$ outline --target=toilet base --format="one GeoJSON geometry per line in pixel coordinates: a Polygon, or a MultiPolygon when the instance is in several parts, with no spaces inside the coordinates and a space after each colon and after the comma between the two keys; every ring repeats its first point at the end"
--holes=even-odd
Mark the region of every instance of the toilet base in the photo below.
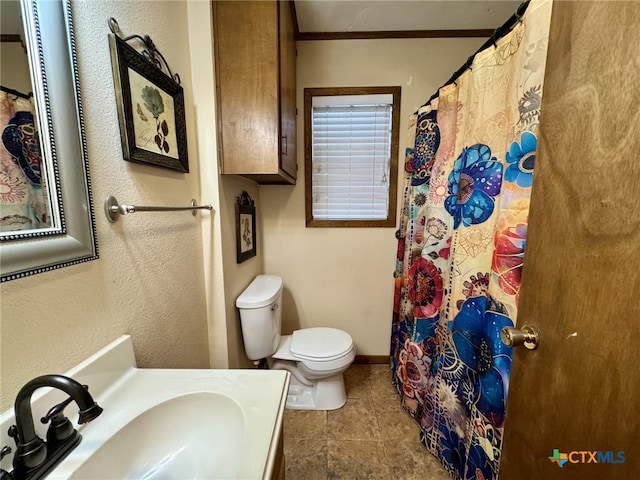
{"type": "Polygon", "coordinates": [[[346,403],[347,397],[342,373],[324,379],[316,381],[312,387],[301,383],[293,376],[291,377],[286,404],[286,408],[296,410],[334,410],[340,408],[346,403]]]}

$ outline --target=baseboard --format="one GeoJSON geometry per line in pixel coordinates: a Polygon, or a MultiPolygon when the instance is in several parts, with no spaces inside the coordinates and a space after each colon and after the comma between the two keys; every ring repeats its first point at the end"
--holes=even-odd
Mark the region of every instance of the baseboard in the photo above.
{"type": "Polygon", "coordinates": [[[354,362],[356,364],[389,364],[390,358],[388,355],[356,355],[354,362]]]}

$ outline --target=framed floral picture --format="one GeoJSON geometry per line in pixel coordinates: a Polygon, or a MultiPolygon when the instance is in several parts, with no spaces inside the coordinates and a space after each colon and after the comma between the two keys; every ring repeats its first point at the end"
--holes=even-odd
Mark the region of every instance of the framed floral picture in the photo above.
{"type": "Polygon", "coordinates": [[[185,172],[189,172],[183,88],[174,79],[115,34],[110,34],[109,38],[123,154],[124,159],[129,161],[150,164],[185,172]]]}
{"type": "Polygon", "coordinates": [[[237,263],[241,263],[252,257],[256,256],[256,219],[254,202],[245,190],[237,199],[236,208],[236,230],[237,252],[237,263]]]}

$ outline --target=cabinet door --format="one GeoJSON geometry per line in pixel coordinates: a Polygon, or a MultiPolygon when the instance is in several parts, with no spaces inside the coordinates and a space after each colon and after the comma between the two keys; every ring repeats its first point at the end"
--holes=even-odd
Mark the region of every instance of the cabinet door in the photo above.
{"type": "Polygon", "coordinates": [[[280,25],[279,32],[280,38],[279,42],[280,46],[280,162],[280,168],[295,179],[297,171],[296,138],[296,52],[295,33],[293,21],[292,6],[290,1],[280,1],[279,6],[279,15],[280,25]]]}
{"type": "Polygon", "coordinates": [[[278,110],[278,11],[276,2],[258,1],[249,2],[233,1],[213,2],[218,115],[223,174],[263,175],[278,174],[279,131],[278,110]]]}

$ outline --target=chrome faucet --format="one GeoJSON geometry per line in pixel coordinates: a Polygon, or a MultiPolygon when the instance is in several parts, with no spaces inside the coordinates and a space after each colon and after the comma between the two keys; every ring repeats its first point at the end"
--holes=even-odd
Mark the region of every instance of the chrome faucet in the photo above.
{"type": "Polygon", "coordinates": [[[79,424],[90,422],[102,413],[103,409],[97,405],[85,387],[71,378],[61,375],[43,375],[32,380],[23,386],[17,395],[14,408],[16,424],[9,429],[9,435],[14,438],[17,447],[13,460],[13,470],[9,475],[15,480],[29,480],[43,477],[49,472],[80,443],[81,438],[68,419],[63,414],[64,409],[73,399],[79,407],[79,424]],[[31,406],[31,396],[39,387],[52,387],[63,391],[68,394],[70,398],[55,406],[41,419],[42,423],[51,422],[47,434],[47,441],[42,440],[35,432],[31,406]]]}

